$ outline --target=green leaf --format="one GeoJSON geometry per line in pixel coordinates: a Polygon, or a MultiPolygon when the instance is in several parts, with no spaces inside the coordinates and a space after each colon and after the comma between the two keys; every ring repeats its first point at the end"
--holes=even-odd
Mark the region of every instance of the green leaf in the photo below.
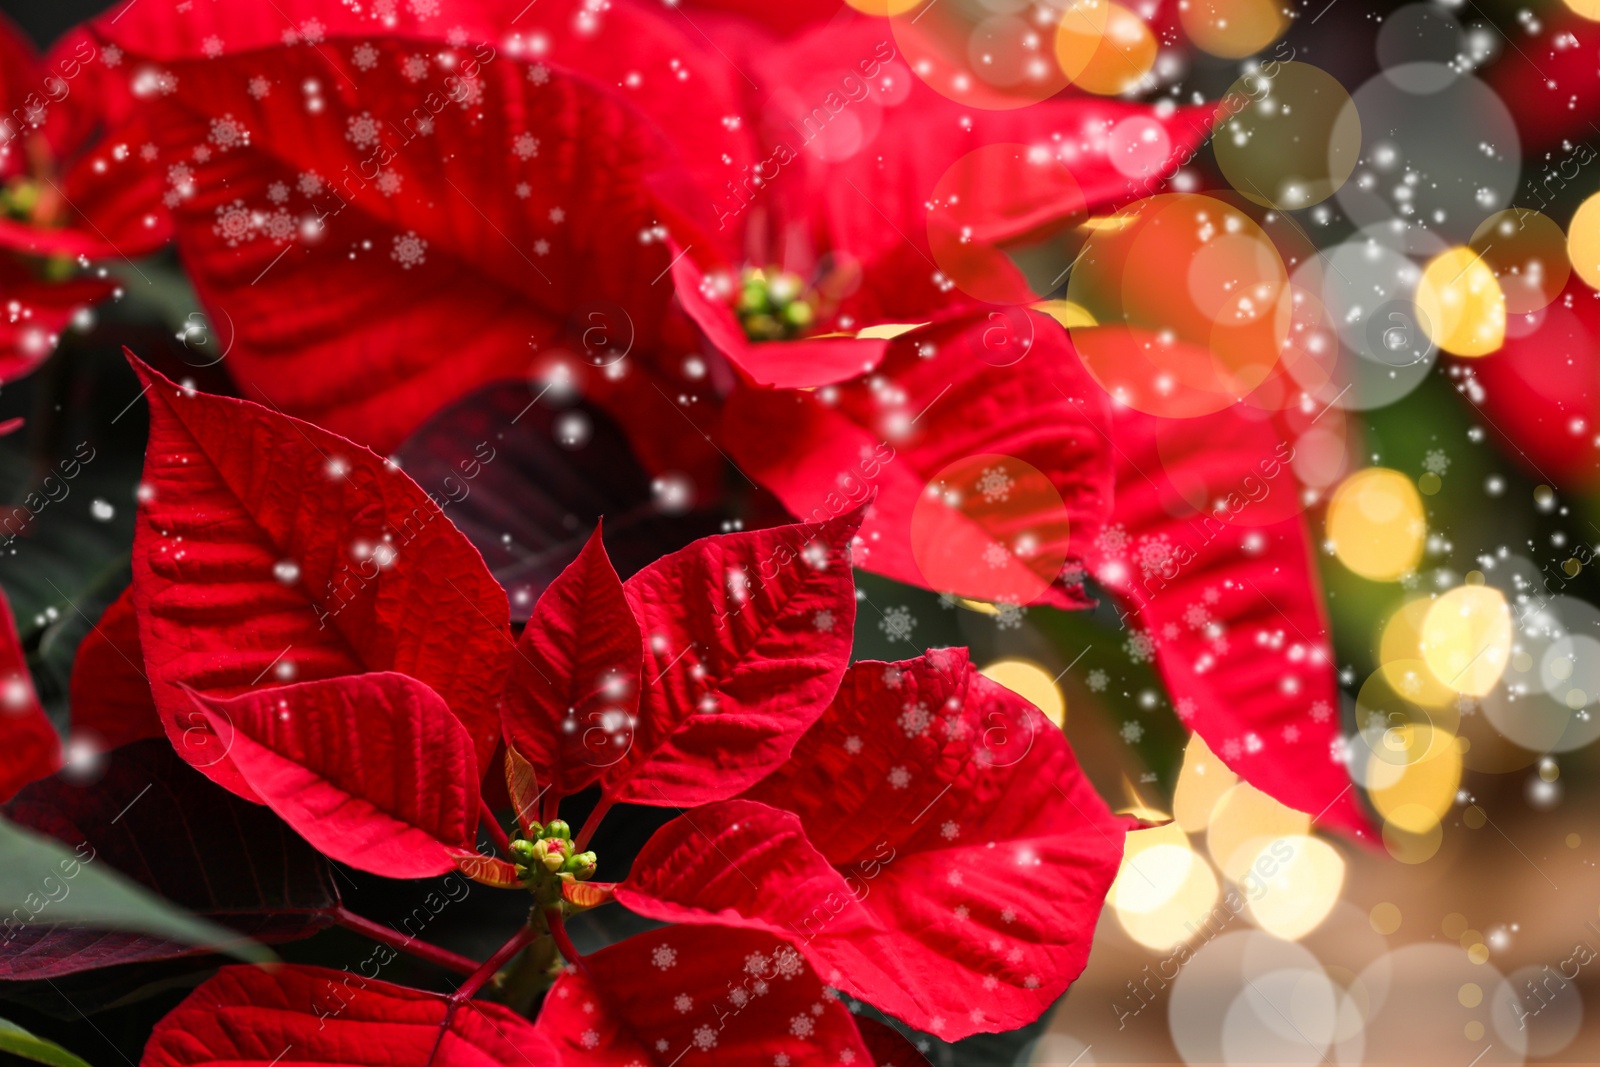
{"type": "Polygon", "coordinates": [[[53,1042],[38,1037],[8,1020],[0,1018],[0,1051],[54,1067],[91,1067],[87,1062],[53,1042]]]}
{"type": "Polygon", "coordinates": [[[77,853],[52,838],[40,836],[0,818],[0,941],[7,939],[11,930],[31,924],[65,924],[142,933],[208,948],[251,962],[265,962],[277,958],[269,950],[236,932],[193,916],[134,882],[102,862],[96,863],[93,848],[84,844],[77,853]]]}

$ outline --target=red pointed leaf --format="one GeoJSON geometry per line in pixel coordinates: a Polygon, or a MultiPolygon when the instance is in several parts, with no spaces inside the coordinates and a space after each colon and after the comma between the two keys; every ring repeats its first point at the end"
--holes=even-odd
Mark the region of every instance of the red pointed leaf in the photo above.
{"type": "MultiPolygon", "coordinates": [[[[453,1007],[445,997],[366,978],[351,972],[296,965],[226,968],[193,992],[157,1025],[146,1047],[140,1067],[268,1067],[275,1063],[316,1063],[349,1067],[484,1067],[489,1064],[515,1064],[521,1067],[553,1067],[561,1061],[538,1028],[504,1006],[477,1001],[453,1007]]],[[[393,950],[381,946],[378,951],[393,959],[393,950]]]]}
{"type": "Polygon", "coordinates": [[[541,799],[537,778],[531,765],[513,748],[507,745],[504,762],[506,794],[511,805],[518,825],[525,836],[531,837],[530,828],[537,819],[541,799]]]}
{"type": "Polygon", "coordinates": [[[1094,572],[1128,609],[1124,624],[1148,640],[1180,716],[1242,778],[1285,804],[1350,830],[1366,827],[1347,774],[1333,749],[1339,736],[1337,683],[1309,534],[1298,506],[1300,489],[1289,466],[1294,451],[1271,422],[1242,419],[1229,411],[1201,418],[1166,420],[1122,408],[1111,427],[1118,459],[1117,507],[1095,553],[1094,572]],[[1219,515],[1211,509],[1216,500],[1231,501],[1219,515]]]}
{"type": "Polygon", "coordinates": [[[102,280],[91,278],[52,282],[36,277],[32,267],[16,263],[7,256],[0,258],[0,292],[5,293],[7,305],[0,314],[0,384],[20,379],[33,371],[54,351],[60,336],[78,312],[110,295],[112,287],[102,280]]]}
{"type": "MultiPolygon", "coordinates": [[[[1046,224],[1065,226],[1159,190],[1159,180],[1196,151],[1209,134],[1211,107],[1154,109],[1147,105],[1070,94],[1013,110],[988,110],[939,95],[907,66],[906,36],[878,19],[840,19],[759,54],[760,75],[771,87],[761,113],[766,125],[798,158],[783,165],[767,198],[807,227],[811,243],[862,269],[863,285],[843,303],[858,323],[919,321],[965,296],[950,287],[980,281],[986,293],[1011,264],[993,253],[992,243],[1028,236],[1046,224]],[[960,270],[931,247],[928,219],[951,207],[950,196],[959,193],[959,221],[981,245],[979,260],[960,270]],[[818,124],[815,109],[828,93],[862,84],[867,91],[846,104],[851,120],[818,124]],[[996,170],[977,164],[990,145],[1029,147],[996,170]],[[969,180],[940,188],[953,166],[969,180]]],[[[719,210],[733,210],[744,198],[718,187],[719,210]]],[[[1018,284],[1011,299],[1017,302],[1043,295],[1018,284]]],[[[756,213],[747,207],[737,217],[748,220],[756,213]]]]}
{"type": "Polygon", "coordinates": [[[794,743],[826,708],[848,660],[856,613],[849,547],[862,518],[860,509],[822,521],[704,538],[648,567],[624,583],[625,594],[643,633],[646,653],[640,711],[630,751],[601,777],[605,791],[616,799],[655,806],[687,806],[725,798],[759,780],[787,758],[794,743]]]}
{"type": "Polygon", "coordinates": [[[262,684],[384,670],[403,672],[431,686],[468,729],[477,765],[487,767],[499,734],[495,705],[510,644],[506,598],[477,553],[421,488],[367,450],[325,431],[254,404],[184,390],[137,363],[148,387],[152,424],[134,546],[134,592],[145,664],[157,708],[179,752],[219,783],[250,796],[182,688],[225,697],[262,684]]]}
{"type": "MultiPolygon", "coordinates": [[[[534,7],[498,0],[425,17],[404,6],[387,19],[314,0],[288,0],[260,10],[130,10],[96,24],[99,32],[123,49],[127,74],[154,70],[173,79],[140,101],[164,167],[180,163],[191,177],[172,189],[178,246],[219,331],[231,323],[230,370],[247,386],[260,386],[285,410],[381,450],[391,449],[438,407],[493,379],[524,377],[531,347],[539,351],[595,304],[625,315],[640,353],[649,351],[671,297],[669,285],[652,285],[670,262],[663,242],[639,239],[662,222],[661,190],[720,184],[726,171],[751,160],[750,131],[722,120],[738,113],[745,82],[680,16],[628,3],[595,18],[576,0],[546,0],[534,7]],[[248,142],[214,140],[214,122],[248,132],[248,142]],[[209,37],[223,41],[228,54],[212,59],[204,50],[209,37]],[[291,29],[313,22],[320,28],[313,43],[291,29]],[[617,91],[644,71],[648,89],[617,91]],[[319,86],[315,110],[305,104],[306,83],[319,86]],[[346,253],[353,246],[373,249],[354,261],[346,253]],[[456,26],[469,43],[447,43],[456,26]]],[[[710,217],[709,195],[673,193],[684,217],[710,217]]]]}
{"type": "Polygon", "coordinates": [[[610,883],[563,881],[561,888],[563,898],[569,903],[581,909],[593,908],[612,901],[614,897],[614,884],[610,883]]]}
{"type": "Polygon", "coordinates": [[[863,524],[857,566],[901,581],[977,599],[1082,607],[1082,593],[1057,581],[1063,564],[1084,555],[1111,503],[1111,458],[1094,420],[1103,417],[1105,397],[1084,371],[1059,325],[1035,312],[1016,312],[992,321],[968,319],[897,338],[879,372],[831,391],[809,392],[740,388],[729,401],[720,433],[736,464],[772,490],[795,515],[806,516],[847,492],[858,499],[873,487],[879,493],[863,524]],[[1026,495],[1002,495],[982,517],[969,505],[926,512],[949,491],[982,509],[978,480],[993,468],[1037,489],[1026,495]]]}
{"type": "Polygon", "coordinates": [[[559,798],[583,790],[629,753],[639,702],[639,683],[643,652],[639,629],[619,579],[606,554],[598,525],[579,555],[543,593],[517,643],[500,709],[507,745],[530,763],[539,780],[559,798]]]}
{"type": "Polygon", "coordinates": [[[0,592],[0,802],[9,799],[25,784],[54,773],[61,763],[60,738],[41,706],[34,688],[9,604],[0,592]]]}
{"type": "Polygon", "coordinates": [[[388,671],[251,691],[223,701],[196,697],[218,740],[248,787],[323,854],[357,868],[397,878],[420,878],[454,871],[458,854],[472,851],[479,814],[478,776],[469,736],[436,693],[419,681],[388,671]]]}
{"type": "Polygon", "coordinates": [[[70,701],[73,735],[83,734],[101,749],[113,749],[138,739],[165,736],[146,675],[131,587],[116,598],[80,644],[74,658],[70,681],[70,701]]]}
{"type": "Polygon", "coordinates": [[[865,1067],[873,1062],[848,1010],[825,991],[820,980],[793,949],[769,934],[746,930],[670,927],[635,936],[585,957],[584,970],[566,970],[547,997],[537,1026],[572,1062],[601,1067],[785,1063],[792,1067],[822,1067],[851,1062],[865,1067]]]}
{"type": "Polygon", "coordinates": [[[506,861],[495,857],[462,851],[454,853],[455,864],[469,878],[480,883],[497,888],[514,888],[521,885],[514,866],[506,861]]]}
{"type": "Polygon", "coordinates": [[[1097,916],[1120,863],[1124,829],[1083,777],[1061,732],[1020,697],[976,674],[962,650],[940,650],[904,663],[859,662],[851,667],[828,711],[796,747],[794,758],[738,801],[704,807],[663,827],[642,852],[616,898],[632,910],[671,921],[752,925],[786,937],[811,959],[824,980],[946,1040],[1022,1026],[1048,1008],[1085,966],[1097,916]]]}

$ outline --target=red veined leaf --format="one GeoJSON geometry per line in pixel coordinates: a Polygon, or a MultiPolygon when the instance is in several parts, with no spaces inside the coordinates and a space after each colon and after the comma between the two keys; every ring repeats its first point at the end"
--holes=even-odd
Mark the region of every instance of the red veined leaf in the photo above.
{"type": "Polygon", "coordinates": [[[515,888],[521,885],[514,866],[509,862],[495,857],[472,853],[457,852],[455,856],[456,865],[467,877],[477,882],[497,888],[515,888]]]}
{"type": "Polygon", "coordinates": [[[27,783],[54,773],[61,764],[61,739],[39,703],[8,600],[0,592],[0,801],[8,799],[27,783]]]}
{"type": "Polygon", "coordinates": [[[1333,825],[1360,832],[1367,824],[1335,747],[1339,738],[1338,687],[1311,542],[1295,498],[1301,491],[1288,464],[1295,453],[1271,422],[1242,419],[1226,411],[1200,418],[1167,420],[1122,408],[1111,425],[1118,463],[1117,506],[1093,559],[1096,576],[1129,608],[1124,623],[1149,643],[1179,715],[1241,777],[1278,800],[1333,825]],[[1241,506],[1218,515],[1209,509],[1214,501],[1230,497],[1241,506]]]}
{"type": "Polygon", "coordinates": [[[614,896],[629,909],[669,921],[721,923],[785,933],[806,931],[814,907],[837,908],[829,918],[837,933],[871,934],[877,927],[875,919],[853,895],[851,885],[807,837],[800,818],[792,812],[742,798],[706,805],[658,830],[636,859],[629,877],[615,888],[614,896]],[[732,884],[739,879],[747,879],[743,887],[732,884]]]}
{"type": "Polygon", "coordinates": [[[711,13],[749,21],[776,35],[787,36],[813,24],[833,19],[845,9],[842,0],[799,0],[793,3],[774,5],[755,0],[690,0],[684,5],[687,10],[711,13]]]}
{"type": "Polygon", "coordinates": [[[1501,350],[1471,368],[1482,385],[1481,396],[1462,390],[1468,402],[1484,410],[1502,448],[1543,480],[1566,488],[1590,489],[1600,482],[1600,446],[1596,445],[1600,411],[1600,299],[1575,277],[1560,298],[1540,312],[1544,320],[1525,336],[1507,337],[1501,350]]]}
{"type": "Polygon", "coordinates": [[[562,897],[569,903],[581,909],[588,909],[610,902],[614,897],[614,883],[562,881],[562,897]]]}
{"type": "MultiPolygon", "coordinates": [[[[87,862],[103,863],[202,918],[221,923],[254,940],[271,943],[310,936],[336,921],[340,900],[328,863],[269,810],[229,794],[186,764],[163,737],[140,740],[110,752],[99,776],[88,784],[60,773],[24,788],[2,811],[10,821],[57,839],[87,862]]],[[[7,950],[0,958],[0,980],[42,980],[125,963],[206,955],[208,949],[152,935],[51,922],[47,911],[36,921],[5,931],[7,950]]]]}
{"type": "MultiPolygon", "coordinates": [[[[1027,237],[1047,226],[1066,227],[1159,190],[1162,178],[1195,152],[1210,133],[1212,107],[1157,109],[1140,104],[1070,94],[1014,110],[986,110],[944,98],[907,67],[902,39],[881,19],[844,18],[760,53],[762,78],[769,87],[761,117],[798,158],[783,165],[767,195],[783,219],[807,228],[806,241],[860,270],[863,284],[843,304],[856,321],[918,321],[964,297],[951,288],[999,272],[1011,275],[1009,262],[992,252],[995,244],[1027,237]],[[964,270],[930,248],[929,219],[949,210],[958,191],[960,226],[988,253],[964,270]],[[819,123],[814,117],[827,93],[849,92],[848,123],[819,123]],[[1007,156],[999,170],[983,166],[990,145],[1033,149],[1007,156]],[[940,188],[952,168],[970,180],[940,188]]],[[[1013,303],[1039,298],[1015,276],[1006,287],[1013,303]]],[[[996,285],[993,277],[983,278],[985,291],[996,285]]],[[[723,202],[738,203],[718,189],[723,202]]]]}
{"type": "Polygon", "coordinates": [[[455,870],[457,856],[472,852],[479,815],[478,776],[469,735],[435,692],[419,681],[393,672],[375,672],[247,692],[223,701],[195,695],[215,735],[248,787],[321,853],[359,869],[396,878],[422,878],[455,870]]]}
{"type": "MultiPolygon", "coordinates": [[[[10,17],[0,15],[0,101],[7,111],[25,104],[28,93],[38,91],[40,77],[39,60],[32,42],[10,17]]],[[[19,143],[15,137],[8,137],[0,149],[0,176],[10,177],[27,166],[19,143]]],[[[11,119],[12,126],[22,126],[16,119],[11,119]]]]}
{"type": "Polygon", "coordinates": [[[393,27],[365,12],[333,11],[318,0],[292,0],[258,12],[130,11],[96,25],[156,87],[141,103],[162,159],[188,168],[172,207],[180,250],[215,323],[231,322],[234,343],[227,362],[251,395],[260,387],[284,410],[386,451],[441,405],[494,378],[522,378],[530,368],[530,348],[542,350],[589,306],[602,306],[626,319],[637,351],[649,351],[670,298],[670,285],[652,285],[668,265],[658,200],[670,190],[684,219],[709,216],[709,197],[682,190],[712,181],[750,156],[748,129],[722,121],[739,113],[740,76],[680,19],[632,4],[613,6],[601,19],[569,0],[534,7],[503,0],[436,19],[397,13],[393,27]],[[285,27],[315,20],[319,41],[282,40],[285,27]],[[224,41],[230,54],[214,59],[203,52],[210,34],[224,41]],[[451,25],[460,25],[470,44],[458,48],[445,41],[451,25]],[[648,91],[616,90],[643,71],[648,91]],[[317,84],[319,108],[307,109],[303,85],[317,84]],[[372,254],[351,261],[345,251],[371,243],[372,254]]]}
{"type": "Polygon", "coordinates": [[[1102,903],[1121,861],[1125,821],[1112,816],[1080,771],[1064,737],[1036,708],[974,671],[963,650],[938,650],[899,664],[864,661],[852,665],[828,711],[797,745],[793,759],[738,800],[704,807],[667,824],[647,843],[615,897],[629,909],[668,921],[751,926],[785,937],[811,959],[823,980],[945,1040],[1017,1027],[1039,1017],[1083,970],[1102,903]]]}
{"type": "Polygon", "coordinates": [[[25,376],[38,367],[53,351],[60,335],[77,313],[109,295],[113,287],[102,279],[88,278],[51,282],[37,276],[33,267],[0,255],[0,291],[5,294],[7,305],[0,309],[0,383],[9,383],[25,376]]]}
{"type": "Polygon", "coordinates": [[[166,736],[152,698],[139,639],[138,620],[130,587],[114,600],[80,644],[74,657],[70,680],[70,703],[73,735],[85,734],[100,749],[113,749],[138,739],[166,736]]]}
{"type": "Polygon", "coordinates": [[[729,401],[720,434],[738,466],[771,489],[795,515],[805,517],[841,495],[875,488],[878,494],[863,523],[856,565],[899,581],[977,599],[1076,607],[1086,604],[1082,591],[1059,580],[1064,563],[1083,557],[1111,503],[1112,463],[1095,421],[1105,410],[1104,393],[1089,379],[1059,324],[1035,312],[1018,312],[989,321],[970,318],[898,338],[877,372],[828,393],[740,388],[729,401]],[[1029,496],[1006,500],[981,520],[967,505],[945,509],[927,522],[917,512],[951,493],[968,502],[984,499],[975,490],[984,471],[1009,468],[1019,480],[1039,483],[1029,496]]]}
{"type": "Polygon", "coordinates": [[[524,835],[531,838],[530,828],[538,812],[541,798],[536,775],[531,765],[517,753],[515,749],[507,745],[505,755],[505,780],[507,796],[513,808],[516,820],[524,835]]]}
{"type": "Polygon", "coordinates": [[[873,1063],[847,1008],[829,993],[798,953],[770,934],[748,930],[678,926],[643,933],[584,957],[583,968],[565,970],[546,998],[537,1028],[572,1060],[597,1067],[784,1063],[794,1067],[873,1063]]]}
{"type": "MultiPolygon", "coordinates": [[[[638,713],[640,677],[643,654],[640,631],[620,581],[607,556],[598,524],[579,555],[544,591],[517,642],[500,708],[507,746],[529,762],[540,781],[559,798],[581,791],[629,754],[638,713]]],[[[514,791],[512,801],[520,808],[523,802],[514,791]]]]}
{"type": "Polygon", "coordinates": [[[399,671],[431,686],[467,728],[478,766],[487,767],[499,734],[495,704],[510,647],[507,600],[478,555],[421,488],[368,450],[318,428],[255,404],[184,390],[134,359],[147,388],[152,418],[133,553],[134,593],[145,665],[158,711],[179,753],[220,784],[253,798],[184,691],[185,686],[213,696],[230,696],[255,686],[372,671],[399,671]]]}
{"type": "Polygon", "coordinates": [[[861,521],[860,508],[818,522],[706,537],[644,569],[624,583],[624,592],[643,633],[645,658],[639,716],[628,752],[604,771],[600,783],[610,799],[657,806],[688,806],[724,798],[754,783],[787,758],[795,742],[824,710],[848,661],[856,613],[850,547],[861,521]]]}
{"type": "MultiPolygon", "coordinates": [[[[269,1067],[276,1062],[336,1064],[346,1067],[484,1067],[489,1063],[552,1067],[561,1061],[540,1029],[502,1005],[475,1001],[454,1006],[443,996],[366,978],[353,972],[297,965],[276,965],[268,967],[229,966],[197,989],[157,1025],[145,1049],[141,1067],[269,1067]]],[[[394,959],[394,950],[379,946],[379,958],[394,959]]]]}

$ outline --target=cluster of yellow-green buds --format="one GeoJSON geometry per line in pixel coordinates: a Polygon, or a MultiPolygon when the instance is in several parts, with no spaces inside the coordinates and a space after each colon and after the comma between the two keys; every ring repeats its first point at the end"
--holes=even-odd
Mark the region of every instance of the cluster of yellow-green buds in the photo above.
{"type": "Polygon", "coordinates": [[[741,276],[740,290],[735,307],[746,336],[755,341],[787,340],[797,338],[812,324],[816,311],[807,296],[802,278],[791,272],[745,268],[741,276]]]}
{"type": "Polygon", "coordinates": [[[509,844],[519,878],[531,886],[552,879],[585,881],[594,875],[597,865],[597,855],[592,851],[574,852],[570,827],[564,820],[556,819],[545,825],[530,823],[527,837],[520,836],[509,844]]]}
{"type": "Polygon", "coordinates": [[[30,220],[38,203],[40,190],[37,182],[27,178],[15,177],[0,188],[0,213],[8,217],[23,220],[30,220]]]}

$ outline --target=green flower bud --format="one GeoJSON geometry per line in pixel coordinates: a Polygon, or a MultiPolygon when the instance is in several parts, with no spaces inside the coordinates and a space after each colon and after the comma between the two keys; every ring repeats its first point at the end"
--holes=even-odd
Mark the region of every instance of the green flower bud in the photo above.
{"type": "Polygon", "coordinates": [[[796,330],[800,330],[810,325],[814,317],[814,311],[810,304],[800,301],[789,303],[783,310],[783,318],[788,325],[796,330]]]}
{"type": "Polygon", "coordinates": [[[21,178],[12,181],[4,190],[5,204],[10,211],[19,217],[26,217],[32,212],[38,201],[39,187],[37,183],[21,178]]]}
{"type": "Polygon", "coordinates": [[[764,285],[759,281],[753,278],[746,281],[743,285],[736,304],[737,310],[742,314],[752,314],[766,311],[768,307],[767,293],[764,285]]]}
{"type": "Polygon", "coordinates": [[[554,819],[544,829],[543,836],[547,838],[555,838],[565,840],[571,840],[571,831],[568,823],[560,819],[554,819]]]}
{"type": "Polygon", "coordinates": [[[555,840],[546,840],[540,843],[543,847],[541,851],[540,861],[545,869],[552,873],[559,871],[567,861],[570,854],[569,850],[561,848],[562,842],[555,840]]]}
{"type": "Polygon", "coordinates": [[[753,340],[774,340],[782,338],[784,333],[782,325],[772,316],[768,314],[757,314],[745,318],[743,322],[747,336],[753,340]]]}
{"type": "Polygon", "coordinates": [[[536,842],[519,838],[510,843],[510,851],[514,858],[525,864],[533,860],[537,851],[536,842]]]}
{"type": "Polygon", "coordinates": [[[562,866],[562,872],[573,875],[577,880],[586,880],[594,874],[597,864],[597,855],[592,851],[587,851],[570,856],[562,866]]]}

